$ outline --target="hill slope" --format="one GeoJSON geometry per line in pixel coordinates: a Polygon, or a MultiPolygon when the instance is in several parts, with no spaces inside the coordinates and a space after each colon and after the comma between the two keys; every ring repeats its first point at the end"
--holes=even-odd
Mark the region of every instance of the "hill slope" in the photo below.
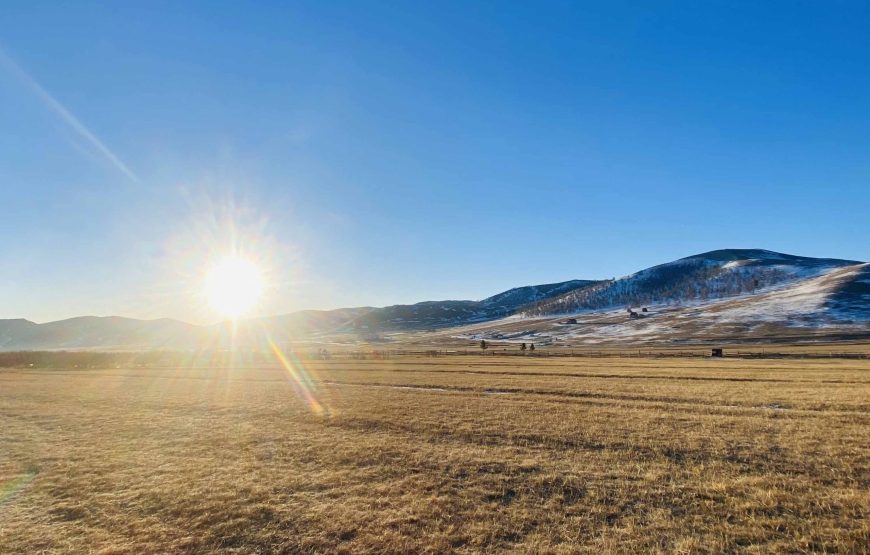
{"type": "Polygon", "coordinates": [[[652,305],[632,318],[624,308],[587,309],[568,318],[554,314],[532,318],[511,318],[457,330],[454,336],[475,341],[530,342],[542,345],[573,345],[629,343],[640,344],[673,344],[735,342],[763,342],[821,340],[870,339],[870,262],[818,269],[818,275],[795,279],[757,291],[711,299],[695,299],[691,302],[652,305]]]}
{"type": "Polygon", "coordinates": [[[563,314],[617,307],[636,307],[655,304],[678,304],[696,301],[707,301],[750,293],[759,293],[774,287],[817,276],[831,269],[854,265],[858,261],[794,256],[760,249],[726,249],[707,252],[652,267],[619,279],[606,281],[542,301],[524,309],[523,314],[527,316],[539,316],[553,314],[563,314]]]}

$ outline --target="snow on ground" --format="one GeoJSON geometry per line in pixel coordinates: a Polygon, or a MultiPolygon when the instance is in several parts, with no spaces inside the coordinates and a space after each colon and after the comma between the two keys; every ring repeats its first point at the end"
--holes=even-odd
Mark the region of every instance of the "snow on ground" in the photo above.
{"type": "Polygon", "coordinates": [[[820,282],[824,278],[815,278],[796,286],[764,295],[758,299],[750,299],[712,314],[720,321],[733,322],[750,320],[761,321],[778,321],[800,315],[807,315],[822,311],[829,290],[820,282]]]}
{"type": "Polygon", "coordinates": [[[747,264],[751,262],[755,261],[755,259],[747,259],[745,260],[736,260],[725,263],[722,267],[724,269],[730,269],[739,267],[747,264]]]}

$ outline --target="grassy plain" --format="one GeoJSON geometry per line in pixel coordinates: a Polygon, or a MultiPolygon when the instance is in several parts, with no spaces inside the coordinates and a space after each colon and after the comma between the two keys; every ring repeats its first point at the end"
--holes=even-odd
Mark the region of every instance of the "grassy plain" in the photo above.
{"type": "Polygon", "coordinates": [[[870,360],[795,360],[461,357],[310,361],[283,369],[0,369],[0,553],[423,553],[512,551],[522,553],[867,553],[870,543],[870,360]]]}

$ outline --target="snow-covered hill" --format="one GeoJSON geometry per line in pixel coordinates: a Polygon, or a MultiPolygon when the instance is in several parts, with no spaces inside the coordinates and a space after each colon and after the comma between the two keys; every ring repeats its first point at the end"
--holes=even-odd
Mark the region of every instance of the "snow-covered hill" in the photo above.
{"type": "Polygon", "coordinates": [[[713,299],[696,299],[680,304],[664,304],[652,305],[632,316],[623,307],[581,311],[571,318],[553,315],[546,317],[506,319],[460,330],[454,336],[476,341],[529,342],[541,345],[577,345],[627,343],[679,344],[729,341],[736,342],[806,340],[870,339],[870,263],[859,263],[843,266],[817,267],[804,278],[799,277],[762,290],[713,299]]]}
{"type": "Polygon", "coordinates": [[[727,249],[708,252],[652,267],[618,279],[606,281],[539,302],[522,310],[525,316],[541,316],[553,314],[568,314],[582,311],[621,307],[639,307],[649,305],[670,305],[701,301],[708,301],[750,293],[759,293],[803,279],[815,277],[829,270],[857,264],[857,261],[801,257],[757,249],[727,249]]]}

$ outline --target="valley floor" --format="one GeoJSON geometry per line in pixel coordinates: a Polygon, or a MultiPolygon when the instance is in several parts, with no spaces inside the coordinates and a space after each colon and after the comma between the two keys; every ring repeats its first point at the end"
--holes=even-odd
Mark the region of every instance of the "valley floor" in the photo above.
{"type": "Polygon", "coordinates": [[[870,550],[870,360],[645,359],[641,358],[571,359],[471,357],[290,362],[286,369],[0,369],[0,553],[407,553],[411,552],[630,553],[858,553],[870,550]]]}

